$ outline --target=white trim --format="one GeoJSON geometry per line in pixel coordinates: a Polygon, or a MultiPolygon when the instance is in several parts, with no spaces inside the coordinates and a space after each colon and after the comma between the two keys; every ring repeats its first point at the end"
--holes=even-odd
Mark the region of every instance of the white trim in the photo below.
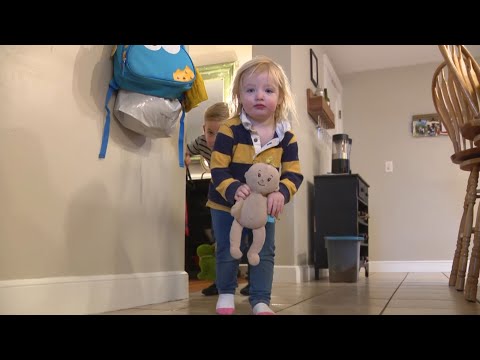
{"type": "Polygon", "coordinates": [[[166,272],[108,275],[64,277],[0,281],[0,314],[96,314],[110,311],[184,299],[189,297],[188,282],[188,274],[184,271],[172,271],[166,272]]]}
{"type": "Polygon", "coordinates": [[[369,261],[369,272],[450,272],[452,265],[452,260],[440,260],[438,261],[369,261]]]}
{"type": "MultiPolygon", "coordinates": [[[[282,282],[299,283],[306,282],[314,280],[314,266],[286,266],[276,265],[274,268],[274,273],[273,282],[282,282]]],[[[328,277],[328,269],[319,269],[319,278],[328,277]]],[[[240,264],[240,271],[243,277],[246,275],[247,268],[247,264],[240,264]]]]}
{"type": "MultiPolygon", "coordinates": [[[[369,261],[369,272],[451,272],[452,260],[433,260],[431,261],[369,261]]],[[[300,283],[314,280],[314,267],[310,265],[311,266],[275,266],[273,282],[287,282],[300,283]]],[[[319,278],[328,278],[328,269],[319,269],[319,278]]],[[[247,268],[247,264],[240,264],[240,270],[242,275],[245,276],[247,268]]],[[[363,267],[360,271],[364,271],[363,267]]]]}
{"type": "Polygon", "coordinates": [[[273,282],[288,282],[299,283],[303,282],[310,281],[314,278],[314,274],[313,267],[309,266],[284,266],[278,265],[280,266],[275,266],[274,273],[273,282]]]}

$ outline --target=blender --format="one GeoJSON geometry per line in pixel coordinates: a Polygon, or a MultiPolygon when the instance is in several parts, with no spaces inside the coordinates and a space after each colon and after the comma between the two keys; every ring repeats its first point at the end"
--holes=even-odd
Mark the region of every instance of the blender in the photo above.
{"type": "Polygon", "coordinates": [[[350,154],[352,142],[352,139],[349,138],[347,134],[335,134],[332,138],[332,173],[337,174],[350,174],[350,154]]]}

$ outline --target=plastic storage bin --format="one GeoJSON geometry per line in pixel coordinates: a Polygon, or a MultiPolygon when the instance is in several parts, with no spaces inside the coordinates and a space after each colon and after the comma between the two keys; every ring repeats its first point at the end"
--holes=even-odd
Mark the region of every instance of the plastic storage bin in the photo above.
{"type": "Polygon", "coordinates": [[[360,242],[364,240],[364,237],[350,236],[325,236],[328,257],[329,279],[330,282],[358,282],[358,277],[360,262],[360,242]]]}

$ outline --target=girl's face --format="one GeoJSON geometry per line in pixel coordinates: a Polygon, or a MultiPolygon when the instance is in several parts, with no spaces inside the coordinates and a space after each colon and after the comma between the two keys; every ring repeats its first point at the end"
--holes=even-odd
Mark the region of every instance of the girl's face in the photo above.
{"type": "Polygon", "coordinates": [[[204,123],[203,128],[206,141],[208,146],[210,150],[213,150],[214,145],[216,138],[218,132],[221,124],[222,123],[218,121],[214,121],[206,120],[204,123]]]}
{"type": "Polygon", "coordinates": [[[274,116],[276,108],[279,102],[279,87],[270,79],[268,71],[264,71],[259,73],[255,73],[245,77],[242,81],[239,93],[240,97],[240,101],[245,111],[251,119],[259,123],[262,123],[270,120],[274,120],[274,116]]]}

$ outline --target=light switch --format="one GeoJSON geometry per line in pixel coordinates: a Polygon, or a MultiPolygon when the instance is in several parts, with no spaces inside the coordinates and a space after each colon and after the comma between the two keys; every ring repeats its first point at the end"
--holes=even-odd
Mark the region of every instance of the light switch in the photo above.
{"type": "Polygon", "coordinates": [[[393,172],[393,161],[386,161],[385,164],[385,172],[393,172]]]}

